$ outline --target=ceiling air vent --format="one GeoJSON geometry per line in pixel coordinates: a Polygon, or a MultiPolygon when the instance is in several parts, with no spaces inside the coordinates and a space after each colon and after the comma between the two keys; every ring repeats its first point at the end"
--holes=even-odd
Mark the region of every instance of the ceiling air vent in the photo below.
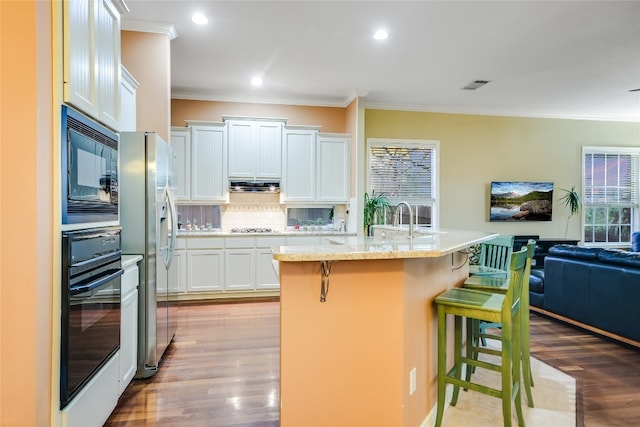
{"type": "Polygon", "coordinates": [[[462,88],[465,90],[475,90],[485,85],[491,81],[489,80],[474,80],[462,88]]]}

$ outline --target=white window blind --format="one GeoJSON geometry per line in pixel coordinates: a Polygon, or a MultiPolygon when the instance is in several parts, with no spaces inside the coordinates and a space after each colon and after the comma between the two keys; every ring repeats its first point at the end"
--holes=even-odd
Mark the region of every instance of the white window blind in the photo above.
{"type": "Polygon", "coordinates": [[[586,245],[608,246],[617,247],[630,244],[632,232],[637,229],[639,218],[639,211],[638,207],[640,186],[639,182],[640,156],[640,148],[584,147],[583,152],[583,239],[586,245]]]}
{"type": "Polygon", "coordinates": [[[611,207],[638,207],[639,177],[638,171],[640,159],[640,152],[632,153],[592,152],[585,151],[584,160],[584,190],[583,201],[585,205],[605,205],[611,207]]]}
{"type": "Polygon", "coordinates": [[[431,146],[407,145],[396,143],[383,143],[381,144],[370,144],[369,157],[369,187],[377,194],[384,194],[393,204],[402,201],[425,203],[433,203],[435,198],[435,147],[431,146]]]}

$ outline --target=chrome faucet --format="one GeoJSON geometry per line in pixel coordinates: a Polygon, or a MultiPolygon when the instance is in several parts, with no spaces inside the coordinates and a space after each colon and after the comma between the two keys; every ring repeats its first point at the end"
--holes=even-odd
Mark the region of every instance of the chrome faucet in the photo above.
{"type": "Polygon", "coordinates": [[[414,222],[413,213],[411,207],[409,203],[405,201],[402,201],[398,203],[395,211],[393,225],[398,227],[399,223],[399,216],[398,214],[402,207],[402,206],[406,206],[409,212],[409,235],[410,239],[413,239],[413,234],[414,222]]]}

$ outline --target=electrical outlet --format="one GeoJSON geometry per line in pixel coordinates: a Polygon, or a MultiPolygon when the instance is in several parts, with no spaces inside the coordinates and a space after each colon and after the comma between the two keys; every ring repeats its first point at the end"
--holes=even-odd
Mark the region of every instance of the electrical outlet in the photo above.
{"type": "Polygon", "coordinates": [[[417,373],[416,368],[413,368],[410,372],[410,395],[414,394],[416,390],[417,373]]]}

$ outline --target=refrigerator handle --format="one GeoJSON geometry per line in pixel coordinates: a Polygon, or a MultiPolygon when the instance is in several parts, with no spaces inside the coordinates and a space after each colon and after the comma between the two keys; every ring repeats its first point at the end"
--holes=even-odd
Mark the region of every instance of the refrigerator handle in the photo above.
{"type": "Polygon", "coordinates": [[[169,239],[168,244],[168,255],[166,264],[166,268],[169,269],[172,262],[177,236],[177,212],[175,202],[171,190],[168,188],[166,188],[166,195],[168,203],[169,214],[171,219],[171,227],[169,239]]]}

